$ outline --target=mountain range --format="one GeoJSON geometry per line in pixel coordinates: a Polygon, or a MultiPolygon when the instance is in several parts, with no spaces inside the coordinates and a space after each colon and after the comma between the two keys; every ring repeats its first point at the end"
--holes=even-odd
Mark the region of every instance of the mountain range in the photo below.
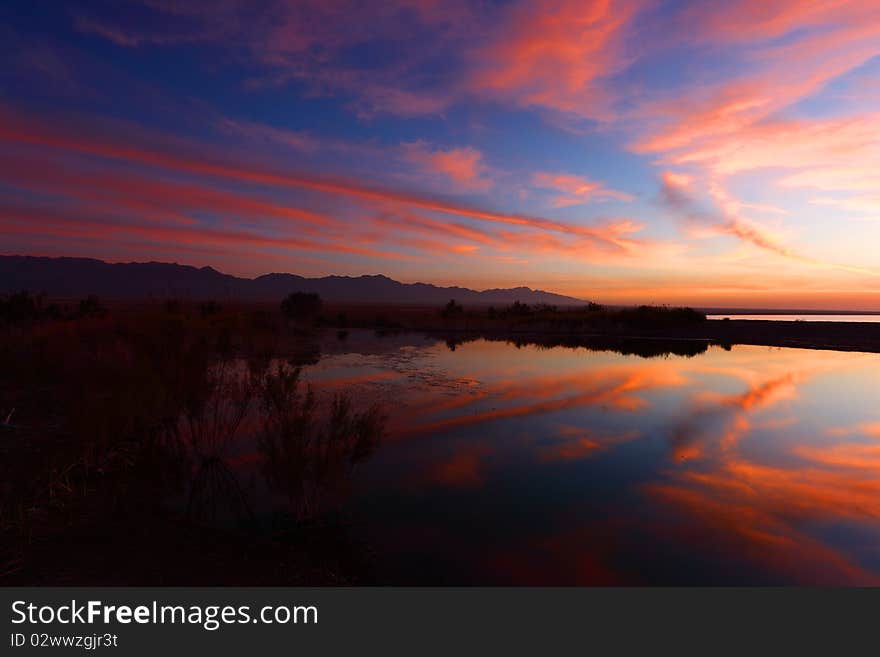
{"type": "Polygon", "coordinates": [[[382,275],[306,277],[288,273],[270,273],[251,279],[225,274],[211,267],[197,267],[172,263],[151,262],[141,263],[110,263],[91,258],[14,256],[0,256],[0,293],[11,293],[25,290],[44,293],[53,298],[79,298],[92,294],[108,299],[235,299],[255,301],[278,301],[291,292],[315,292],[328,302],[346,302],[435,305],[454,299],[460,303],[480,304],[541,303],[560,305],[584,304],[584,300],[526,287],[491,289],[481,291],[460,287],[442,287],[424,283],[402,283],[382,275]]]}

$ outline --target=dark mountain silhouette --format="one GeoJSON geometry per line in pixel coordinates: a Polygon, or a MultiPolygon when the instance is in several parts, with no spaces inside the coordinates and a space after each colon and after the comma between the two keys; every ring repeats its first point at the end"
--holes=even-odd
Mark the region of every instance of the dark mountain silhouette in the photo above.
{"type": "Polygon", "coordinates": [[[287,273],[273,273],[250,279],[224,274],[210,267],[197,267],[167,263],[109,263],[95,259],[62,257],[0,256],[0,294],[26,290],[46,293],[49,297],[78,298],[91,294],[110,299],[230,299],[276,301],[295,291],[316,292],[326,301],[404,304],[440,304],[454,298],[460,303],[482,304],[539,303],[562,305],[583,304],[583,300],[525,287],[479,291],[459,287],[441,287],[423,283],[405,284],[381,275],[368,275],[356,277],[340,276],[309,278],[287,273]]]}

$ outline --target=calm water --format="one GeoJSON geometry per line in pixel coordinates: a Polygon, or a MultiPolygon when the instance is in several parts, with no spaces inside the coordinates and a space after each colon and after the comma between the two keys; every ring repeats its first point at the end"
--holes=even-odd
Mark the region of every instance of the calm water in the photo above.
{"type": "Polygon", "coordinates": [[[717,319],[758,320],[781,321],[813,321],[836,322],[861,322],[876,323],[880,322],[880,315],[830,315],[800,314],[733,314],[725,315],[708,315],[708,319],[717,319]]]}
{"type": "Polygon", "coordinates": [[[354,334],[306,372],[317,388],[354,387],[360,399],[382,399],[390,414],[390,437],[359,474],[353,510],[357,533],[373,547],[378,580],[397,583],[602,584],[780,584],[787,583],[880,584],[880,355],[746,346],[727,351],[712,346],[699,355],[650,358],[582,348],[522,346],[479,340],[454,346],[418,336],[378,338],[354,334]]]}

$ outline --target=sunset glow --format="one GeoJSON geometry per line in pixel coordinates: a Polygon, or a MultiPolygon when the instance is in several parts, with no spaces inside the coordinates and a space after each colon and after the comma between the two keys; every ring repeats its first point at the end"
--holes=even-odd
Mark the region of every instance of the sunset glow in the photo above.
{"type": "MultiPolygon", "coordinates": [[[[61,2],[12,0],[0,9],[5,64],[0,84],[0,254],[94,257],[114,262],[155,260],[205,266],[248,277],[276,271],[312,276],[381,273],[401,281],[485,288],[525,285],[606,303],[667,303],[699,306],[861,310],[880,310],[880,4],[872,0],[687,1],[617,0],[474,2],[423,0],[382,2],[283,0],[61,2]]],[[[646,379],[614,373],[609,391],[576,378],[562,382],[579,391],[571,403],[627,404],[640,390],[679,383],[662,368],[646,379]]],[[[691,507],[690,491],[705,488],[734,512],[725,477],[740,474],[744,465],[731,457],[714,478],[655,488],[658,498],[691,507]]],[[[836,451],[801,454],[805,460],[849,465],[875,462],[875,449],[841,446],[836,451]]],[[[731,411],[731,441],[752,410],[778,398],[746,397],[710,401],[731,411]]],[[[477,482],[479,454],[466,454],[434,474],[435,479],[477,482]]],[[[543,454],[554,460],[600,449],[602,436],[576,434],[572,447],[543,454]]],[[[755,487],[789,485],[777,470],[750,470],[743,475],[755,487]]],[[[530,391],[530,406],[566,405],[541,384],[530,391]]],[[[780,396],[800,382],[788,380],[765,393],[780,396]]],[[[816,480],[817,489],[848,493],[832,481],[816,480]]],[[[499,394],[517,395],[514,384],[498,380],[499,394]]],[[[513,407],[491,410],[492,418],[520,413],[513,407]]],[[[424,431],[462,420],[440,418],[424,431]]],[[[699,445],[681,445],[682,453],[699,454],[699,445]]]]}

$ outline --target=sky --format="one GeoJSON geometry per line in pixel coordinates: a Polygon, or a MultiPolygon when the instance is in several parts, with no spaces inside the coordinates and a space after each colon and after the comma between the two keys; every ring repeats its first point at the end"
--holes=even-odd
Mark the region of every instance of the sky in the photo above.
{"type": "Polygon", "coordinates": [[[115,0],[106,1],[6,0],[0,11],[0,254],[93,257],[115,262],[154,260],[211,267],[243,277],[285,271],[309,276],[383,274],[402,281],[486,288],[526,285],[607,303],[686,304],[704,306],[880,310],[880,4],[875,0],[581,1],[115,0]]]}

